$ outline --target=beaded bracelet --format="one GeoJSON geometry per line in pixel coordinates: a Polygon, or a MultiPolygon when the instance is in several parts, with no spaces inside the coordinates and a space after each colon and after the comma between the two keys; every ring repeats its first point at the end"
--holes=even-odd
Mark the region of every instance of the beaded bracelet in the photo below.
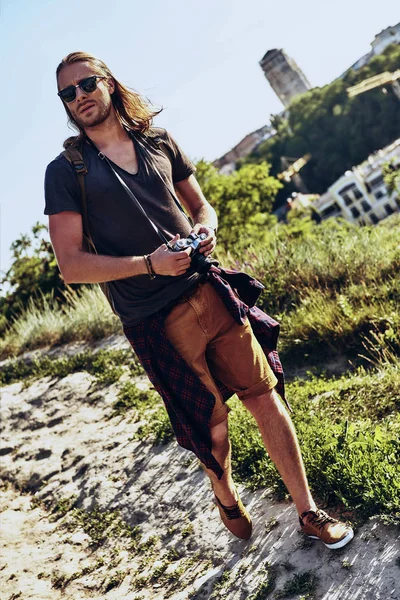
{"type": "Polygon", "coordinates": [[[150,279],[154,279],[156,276],[156,274],[153,268],[150,255],[144,255],[145,262],[150,279]]]}

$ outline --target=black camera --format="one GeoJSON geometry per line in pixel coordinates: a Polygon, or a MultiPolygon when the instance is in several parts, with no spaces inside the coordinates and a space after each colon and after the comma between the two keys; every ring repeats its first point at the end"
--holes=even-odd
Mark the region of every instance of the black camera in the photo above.
{"type": "Polygon", "coordinates": [[[207,238],[207,234],[203,233],[199,235],[192,233],[188,235],[188,237],[177,240],[173,245],[168,245],[169,249],[176,252],[191,248],[192,250],[190,254],[192,267],[199,273],[203,274],[208,272],[212,265],[212,261],[201,254],[199,249],[201,241],[207,238]]]}

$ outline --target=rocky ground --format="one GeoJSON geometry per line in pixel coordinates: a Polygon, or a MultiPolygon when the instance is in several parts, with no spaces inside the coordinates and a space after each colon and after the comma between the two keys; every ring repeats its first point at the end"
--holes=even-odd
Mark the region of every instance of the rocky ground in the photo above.
{"type": "MultiPolygon", "coordinates": [[[[313,598],[317,600],[400,600],[400,531],[377,516],[359,528],[353,541],[342,550],[330,551],[322,543],[305,541],[298,530],[296,513],[291,503],[275,503],[267,489],[254,493],[239,488],[254,521],[254,535],[248,543],[237,540],[223,527],[208,484],[193,455],[173,443],[154,447],[148,442],[135,438],[135,433],[142,424],[132,410],[123,416],[110,417],[120,384],[99,387],[91,374],[80,372],[63,378],[45,377],[29,383],[19,382],[2,388],[1,507],[1,532],[3,547],[0,565],[1,600],[115,599],[122,600],[200,599],[259,600],[266,598],[313,598]]],[[[120,338],[114,337],[93,348],[124,345],[120,338]]],[[[52,356],[83,349],[81,344],[53,351],[52,356]]],[[[147,380],[138,380],[138,386],[147,387],[147,380]]]]}

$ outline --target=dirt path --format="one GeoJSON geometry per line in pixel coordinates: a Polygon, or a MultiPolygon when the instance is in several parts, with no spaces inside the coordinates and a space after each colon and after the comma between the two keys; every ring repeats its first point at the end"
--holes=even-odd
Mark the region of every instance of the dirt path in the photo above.
{"type": "Polygon", "coordinates": [[[252,493],[242,489],[241,494],[253,517],[255,533],[249,543],[238,541],[224,529],[212,500],[209,485],[192,455],[173,444],[155,447],[131,437],[141,424],[130,420],[129,416],[109,418],[117,390],[116,384],[100,390],[93,387],[93,378],[86,373],[76,373],[61,379],[42,378],[26,388],[19,382],[2,389],[2,468],[1,533],[4,546],[0,566],[1,600],[43,600],[60,598],[82,600],[197,599],[259,600],[286,597],[325,600],[400,600],[400,531],[375,517],[358,531],[354,540],[344,550],[330,551],[318,542],[305,543],[297,527],[297,517],[292,504],[273,503],[267,489],[252,493]],[[292,581],[292,595],[282,595],[287,583],[292,581]]]}

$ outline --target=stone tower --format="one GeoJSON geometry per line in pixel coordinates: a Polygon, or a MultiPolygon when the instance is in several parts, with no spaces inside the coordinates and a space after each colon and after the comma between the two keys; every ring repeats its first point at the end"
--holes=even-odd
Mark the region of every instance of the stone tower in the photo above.
{"type": "Polygon", "coordinates": [[[272,49],[265,54],[260,63],[265,75],[273,89],[286,108],[290,102],[294,97],[311,89],[311,85],[303,73],[294,60],[289,57],[282,49],[272,49]]]}

